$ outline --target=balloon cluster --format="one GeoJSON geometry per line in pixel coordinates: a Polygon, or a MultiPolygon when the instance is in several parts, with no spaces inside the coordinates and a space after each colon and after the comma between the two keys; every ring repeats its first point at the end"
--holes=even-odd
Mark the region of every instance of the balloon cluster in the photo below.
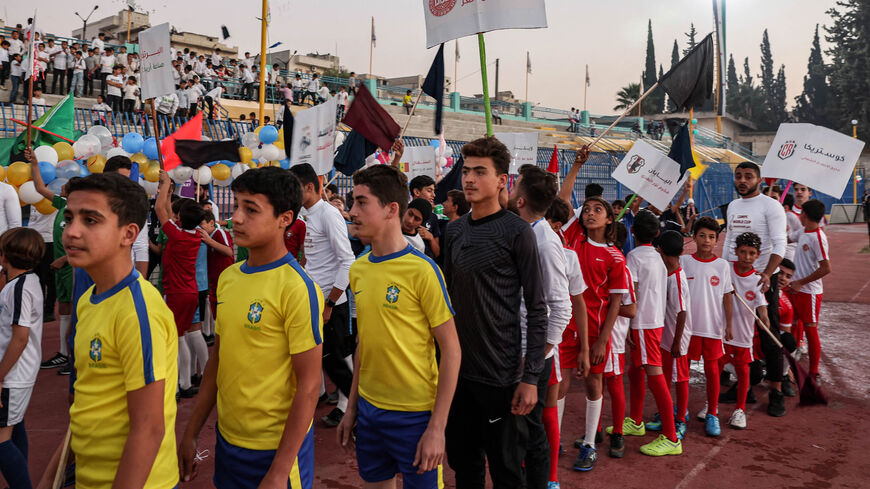
{"type": "Polygon", "coordinates": [[[283,131],[279,131],[276,127],[269,125],[257,127],[253,132],[247,132],[240,137],[242,146],[239,150],[239,155],[242,163],[246,164],[250,168],[266,166],[279,166],[283,168],[289,168],[289,160],[285,152],[285,144],[283,131]]]}

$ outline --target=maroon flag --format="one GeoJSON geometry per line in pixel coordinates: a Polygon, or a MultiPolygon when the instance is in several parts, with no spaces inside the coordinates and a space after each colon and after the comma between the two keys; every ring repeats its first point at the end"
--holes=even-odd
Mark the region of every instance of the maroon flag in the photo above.
{"type": "Polygon", "coordinates": [[[368,140],[376,144],[383,150],[389,151],[400,132],[400,127],[393,119],[380,105],[364,85],[359,88],[351,105],[342,122],[346,124],[355,130],[368,140]]]}

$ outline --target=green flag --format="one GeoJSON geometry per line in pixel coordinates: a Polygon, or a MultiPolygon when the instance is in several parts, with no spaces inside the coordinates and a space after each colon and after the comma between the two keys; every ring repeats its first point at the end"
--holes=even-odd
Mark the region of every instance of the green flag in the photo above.
{"type": "MultiPolygon", "coordinates": [[[[75,130],[74,100],[72,94],[70,93],[35,121],[31,126],[43,128],[66,138],[75,139],[79,132],[75,130]]],[[[0,138],[0,165],[7,166],[11,163],[12,156],[20,154],[26,148],[26,130],[15,137],[7,138],[0,138]]],[[[31,127],[31,138],[33,147],[44,145],[51,145],[64,140],[31,127]]]]}

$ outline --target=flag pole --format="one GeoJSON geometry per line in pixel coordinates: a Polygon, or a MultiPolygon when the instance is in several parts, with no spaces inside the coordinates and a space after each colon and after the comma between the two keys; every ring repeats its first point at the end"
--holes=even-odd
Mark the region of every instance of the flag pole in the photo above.
{"type": "Polygon", "coordinates": [[[408,116],[408,118],[402,129],[398,139],[402,139],[407,129],[414,114],[417,105],[423,94],[423,90],[421,89],[416,98],[408,116]]]}
{"type": "Polygon", "coordinates": [[[31,55],[31,73],[29,77],[28,90],[27,123],[27,127],[26,144],[28,149],[31,148],[31,129],[32,125],[33,97],[33,79],[35,74],[32,65],[33,61],[33,57],[35,53],[31,52],[30,57],[31,55]]]}
{"type": "Polygon", "coordinates": [[[154,134],[158,156],[158,161],[160,170],[164,169],[161,147],[160,143],[159,128],[156,109],[156,98],[151,98],[151,113],[154,130],[154,134]]]}
{"type": "Polygon", "coordinates": [[[485,119],[486,123],[487,137],[491,137],[493,135],[492,124],[492,118],[488,87],[486,59],[485,45],[483,33],[481,32],[477,34],[478,38],[482,85],[484,103],[485,119]]]}
{"type": "Polygon", "coordinates": [[[635,106],[637,106],[659,86],[659,82],[656,82],[630,106],[609,126],[600,134],[597,137],[594,141],[586,146],[590,148],[594,146],[614,127],[623,119],[634,110],[635,106]]]}
{"type": "Polygon", "coordinates": [[[528,94],[528,86],[529,64],[530,60],[529,57],[529,53],[527,50],[526,76],[525,74],[525,101],[529,103],[528,94]]]}
{"type": "Polygon", "coordinates": [[[455,40],[454,73],[453,88],[452,92],[458,92],[458,51],[459,53],[458,46],[458,39],[455,40]]]}
{"type": "Polygon", "coordinates": [[[265,79],[266,61],[267,24],[268,0],[262,0],[261,36],[260,70],[259,83],[259,112],[258,119],[261,125],[264,118],[265,107],[266,83],[265,79]]]}
{"type": "Polygon", "coordinates": [[[369,77],[373,76],[372,72],[373,70],[373,58],[374,36],[372,35],[374,32],[374,18],[372,15],[371,20],[371,24],[370,43],[370,56],[369,73],[369,77]]]}
{"type": "Polygon", "coordinates": [[[589,81],[589,75],[588,64],[585,65],[586,77],[584,81],[584,103],[583,107],[584,113],[587,109],[587,92],[589,81]]]}

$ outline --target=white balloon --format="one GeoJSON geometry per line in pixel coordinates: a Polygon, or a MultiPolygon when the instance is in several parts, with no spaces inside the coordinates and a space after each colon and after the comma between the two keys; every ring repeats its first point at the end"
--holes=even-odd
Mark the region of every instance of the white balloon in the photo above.
{"type": "Polygon", "coordinates": [[[194,171],[192,168],[184,166],[178,166],[169,172],[170,178],[177,184],[182,184],[188,181],[192,176],[194,171]]]}
{"type": "Polygon", "coordinates": [[[441,157],[439,160],[439,166],[442,167],[446,166],[447,165],[447,161],[446,157],[441,157]]]}
{"type": "Polygon", "coordinates": [[[268,161],[281,160],[281,151],[278,147],[273,144],[264,144],[261,150],[260,156],[268,161]]]}
{"type": "Polygon", "coordinates": [[[220,187],[226,187],[230,185],[234,179],[231,177],[223,180],[214,180],[215,185],[216,185],[220,187]]]}
{"type": "Polygon", "coordinates": [[[51,146],[40,146],[34,149],[34,156],[38,162],[45,162],[49,163],[53,166],[56,166],[58,162],[58,155],[55,149],[51,146]]]}
{"type": "Polygon", "coordinates": [[[233,179],[237,178],[243,173],[249,169],[248,165],[242,164],[237,164],[232,167],[231,171],[231,175],[233,179]]]}
{"type": "Polygon", "coordinates": [[[80,137],[73,145],[74,152],[76,159],[89,158],[99,153],[101,148],[101,144],[100,140],[97,136],[86,134],[80,137]]]}
{"type": "Polygon", "coordinates": [[[99,139],[101,148],[107,149],[113,146],[114,139],[110,131],[107,127],[100,125],[95,125],[90,127],[87,134],[95,136],[99,139]]]}
{"type": "Polygon", "coordinates": [[[252,160],[260,160],[262,157],[262,149],[258,147],[256,147],[251,149],[252,155],[252,160]]]}
{"type": "Polygon", "coordinates": [[[335,136],[334,147],[337,148],[342,145],[345,140],[345,136],[343,132],[339,131],[335,131],[335,136]]]}
{"type": "Polygon", "coordinates": [[[126,152],[122,147],[113,147],[107,151],[105,155],[107,159],[111,158],[115,156],[122,156],[129,157],[130,153],[126,152]]]}
{"type": "Polygon", "coordinates": [[[27,181],[19,187],[18,191],[19,193],[19,197],[22,202],[33,205],[39,202],[43,199],[43,196],[35,189],[35,185],[33,181],[27,181]]]}
{"type": "Polygon", "coordinates": [[[208,185],[212,181],[213,177],[211,172],[211,168],[207,166],[202,166],[194,171],[194,179],[199,185],[203,186],[208,185]]]}
{"type": "Polygon", "coordinates": [[[451,146],[446,144],[442,146],[444,150],[443,155],[445,158],[453,155],[453,151],[451,146]]]}
{"type": "Polygon", "coordinates": [[[158,189],[159,183],[157,182],[151,182],[143,178],[139,180],[140,185],[143,187],[147,194],[147,195],[151,196],[156,195],[158,189]]]}
{"type": "Polygon", "coordinates": [[[251,131],[252,132],[247,132],[243,134],[241,139],[242,145],[251,149],[257,148],[260,142],[259,137],[256,133],[251,131]]]}

